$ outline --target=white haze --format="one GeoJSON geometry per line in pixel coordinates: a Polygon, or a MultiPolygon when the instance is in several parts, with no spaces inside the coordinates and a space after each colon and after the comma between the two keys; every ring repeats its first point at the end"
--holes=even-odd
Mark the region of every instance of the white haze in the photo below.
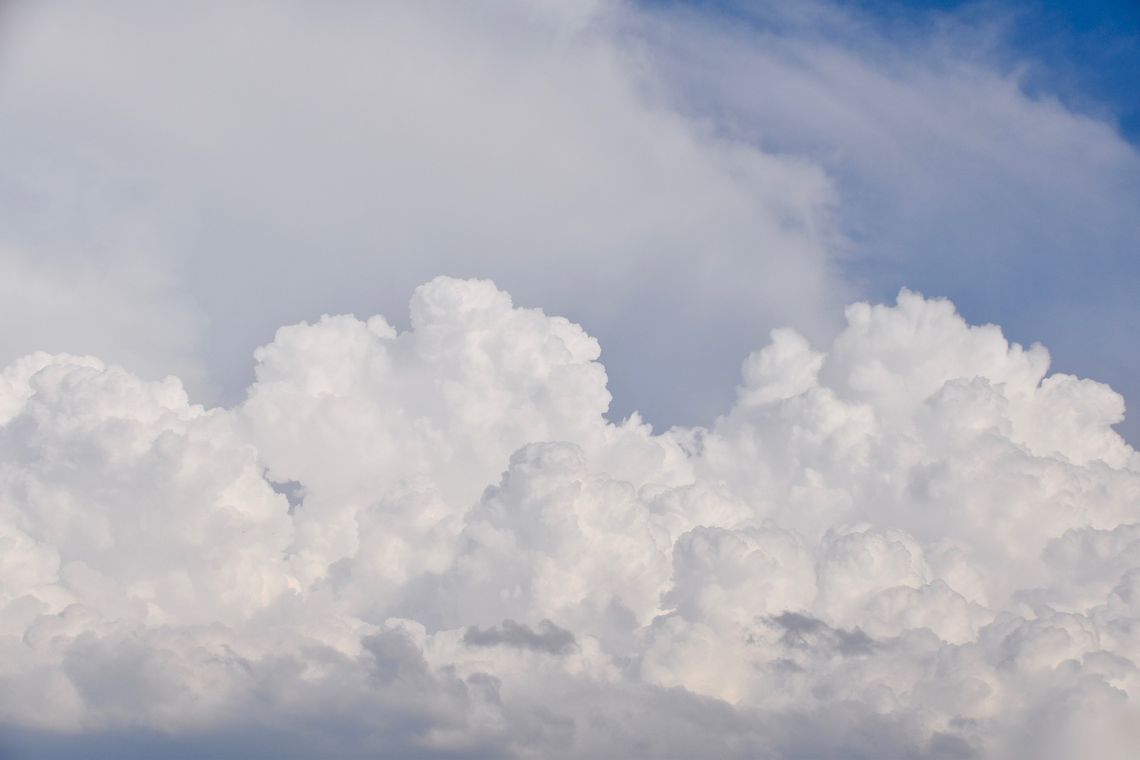
{"type": "Polygon", "coordinates": [[[604,418],[610,399],[596,341],[568,320],[517,306],[489,281],[438,278],[414,291],[408,331],[398,332],[382,317],[335,316],[282,328],[256,355],[256,379],[239,405],[208,409],[190,402],[177,378],[150,382],[92,357],[33,354],[0,374],[0,710],[10,753],[104,747],[117,756],[180,753],[241,756],[352,757],[1130,757],[1140,739],[1140,457],[1110,427],[1123,416],[1123,400],[1106,385],[1048,371],[1047,351],[1008,343],[996,326],[968,326],[949,302],[902,291],[895,306],[853,304],[837,339],[822,347],[785,328],[745,361],[735,404],[706,426],[654,433],[636,418],[614,425],[604,418]]]}

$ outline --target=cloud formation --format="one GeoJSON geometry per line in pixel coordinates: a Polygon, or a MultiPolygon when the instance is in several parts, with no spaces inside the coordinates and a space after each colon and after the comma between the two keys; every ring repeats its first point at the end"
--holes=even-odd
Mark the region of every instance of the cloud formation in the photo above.
{"type": "Polygon", "coordinates": [[[469,628],[464,634],[463,643],[475,646],[511,646],[546,652],[552,654],[560,654],[574,647],[575,641],[572,633],[555,625],[550,620],[542,620],[536,632],[528,626],[506,619],[501,626],[482,629],[475,627],[469,628]]]}
{"type": "Polygon", "coordinates": [[[404,332],[381,317],[336,316],[282,328],[256,355],[256,376],[243,402],[224,409],[195,405],[175,378],[152,382],[88,356],[32,354],[0,373],[0,717],[7,754],[77,756],[78,747],[113,746],[122,757],[179,748],[257,756],[521,757],[676,756],[761,757],[1127,757],[1140,739],[1140,456],[1111,428],[1123,415],[1122,398],[1103,384],[1049,372],[1047,351],[1008,343],[997,326],[969,326],[949,302],[902,291],[894,305],[854,304],[838,337],[824,348],[785,328],[745,360],[735,405],[706,426],[654,432],[635,416],[618,425],[604,417],[610,401],[598,343],[569,320],[520,307],[488,281],[437,278],[416,290],[404,332]]]}

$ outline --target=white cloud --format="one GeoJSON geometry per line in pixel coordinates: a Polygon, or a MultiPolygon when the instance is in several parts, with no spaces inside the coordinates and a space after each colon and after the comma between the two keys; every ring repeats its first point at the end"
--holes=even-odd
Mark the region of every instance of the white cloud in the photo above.
{"type": "Polygon", "coordinates": [[[156,731],[167,742],[235,754],[269,732],[287,737],[286,755],[597,757],[628,754],[798,757],[809,755],[1064,757],[1088,747],[1104,757],[1127,757],[1137,741],[1140,457],[1111,430],[1120,401],[1105,385],[1048,373],[1048,353],[1008,344],[996,326],[970,327],[947,302],[903,291],[895,306],[854,305],[841,335],[821,349],[787,330],[746,361],[737,404],[708,426],[654,433],[635,419],[616,426],[603,417],[609,400],[597,343],[571,321],[519,307],[488,282],[436,279],[415,291],[409,330],[343,316],[283,328],[257,354],[256,379],[238,406],[208,409],[190,403],[177,380],[147,381],[95,359],[38,354],[13,364],[0,377],[0,720],[18,746],[58,746],[69,731],[130,753],[156,731]]]}

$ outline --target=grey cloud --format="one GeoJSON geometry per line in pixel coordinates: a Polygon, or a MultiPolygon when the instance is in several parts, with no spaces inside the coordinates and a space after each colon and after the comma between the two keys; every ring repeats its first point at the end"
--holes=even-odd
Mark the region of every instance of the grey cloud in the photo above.
{"type": "Polygon", "coordinates": [[[486,628],[470,627],[464,632],[463,641],[468,645],[481,647],[504,646],[531,650],[555,655],[564,654],[572,650],[576,645],[576,639],[571,631],[561,628],[549,620],[543,620],[533,629],[526,625],[507,619],[501,625],[486,628]]]}
{"type": "Polygon", "coordinates": [[[780,641],[786,646],[793,648],[815,648],[821,646],[831,648],[845,656],[868,655],[880,644],[858,628],[849,630],[831,627],[821,620],[801,613],[785,612],[768,619],[769,623],[783,630],[780,641]]]}
{"type": "Polygon", "coordinates": [[[303,505],[305,493],[305,489],[301,483],[295,480],[280,482],[269,480],[268,481],[275,492],[286,497],[290,514],[303,505]]]}

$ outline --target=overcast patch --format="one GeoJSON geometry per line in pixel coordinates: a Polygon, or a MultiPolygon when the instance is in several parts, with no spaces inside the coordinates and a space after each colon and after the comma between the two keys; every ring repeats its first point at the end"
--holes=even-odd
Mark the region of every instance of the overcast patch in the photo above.
{"type": "Polygon", "coordinates": [[[555,655],[564,653],[574,648],[576,643],[573,633],[557,626],[548,620],[541,621],[533,631],[529,626],[505,619],[500,626],[483,629],[472,627],[466,630],[463,637],[464,643],[473,646],[505,646],[531,650],[555,655]]]}
{"type": "Polygon", "coordinates": [[[848,630],[833,628],[822,621],[806,615],[792,612],[786,612],[769,619],[771,623],[783,629],[784,633],[781,637],[781,643],[789,647],[810,647],[823,645],[832,647],[842,655],[848,656],[869,654],[876,643],[859,628],[848,630]]]}

